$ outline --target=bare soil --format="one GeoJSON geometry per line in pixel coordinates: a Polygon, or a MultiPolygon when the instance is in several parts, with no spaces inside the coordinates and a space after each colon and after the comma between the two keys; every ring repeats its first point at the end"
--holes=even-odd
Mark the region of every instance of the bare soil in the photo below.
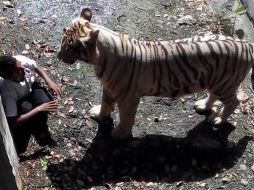
{"type": "Polygon", "coordinates": [[[49,123],[50,129],[58,145],[54,148],[38,146],[32,138],[27,151],[20,159],[20,170],[24,178],[24,185],[26,190],[81,189],[186,189],[203,189],[254,190],[254,163],[253,154],[254,150],[253,133],[253,95],[249,91],[249,79],[241,86],[241,104],[226,124],[216,131],[205,121],[205,117],[197,115],[193,108],[193,102],[207,95],[204,93],[196,94],[177,99],[154,97],[143,97],[139,106],[133,131],[134,138],[126,141],[116,141],[110,138],[110,130],[119,122],[117,110],[113,115],[113,119],[103,124],[99,124],[90,118],[88,112],[93,105],[100,104],[102,87],[100,83],[93,73],[93,68],[83,64],[71,67],[57,60],[56,55],[61,41],[62,29],[68,26],[72,19],[78,16],[82,6],[90,7],[94,13],[92,21],[119,32],[123,32],[139,39],[150,40],[167,40],[188,37],[210,31],[223,33],[223,29],[214,15],[208,11],[206,1],[200,0],[195,1],[189,0],[140,0],[84,1],[78,0],[74,1],[60,0],[43,1],[37,0],[31,1],[19,0],[12,2],[13,7],[0,3],[0,29],[1,33],[0,44],[0,53],[24,54],[34,59],[46,69],[51,77],[62,85],[64,95],[59,101],[59,108],[58,112],[50,116],[49,123]]]}

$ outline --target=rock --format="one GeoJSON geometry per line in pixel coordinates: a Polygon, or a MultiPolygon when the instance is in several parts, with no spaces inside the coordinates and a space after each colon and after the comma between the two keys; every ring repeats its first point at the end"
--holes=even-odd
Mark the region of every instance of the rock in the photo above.
{"type": "Polygon", "coordinates": [[[241,182],[240,182],[243,186],[247,186],[248,185],[248,181],[245,179],[241,179],[241,182]]]}
{"type": "Polygon", "coordinates": [[[82,109],[81,114],[84,115],[86,114],[86,110],[84,109],[82,109]]]}
{"type": "Polygon", "coordinates": [[[249,96],[243,91],[244,90],[240,88],[238,91],[237,96],[237,97],[240,101],[245,102],[249,100],[249,96]]]}
{"type": "Polygon", "coordinates": [[[67,111],[70,113],[72,113],[74,110],[75,109],[74,106],[70,106],[69,110],[67,111]]]}
{"type": "Polygon", "coordinates": [[[30,49],[30,45],[29,44],[25,44],[25,49],[28,50],[30,49]]]}
{"type": "Polygon", "coordinates": [[[196,24],[196,20],[190,15],[185,15],[187,16],[184,16],[179,19],[178,19],[177,23],[180,25],[192,25],[196,24]]]}
{"type": "Polygon", "coordinates": [[[210,186],[206,183],[201,183],[197,186],[202,187],[208,189],[209,187],[210,186]]]}
{"type": "Polygon", "coordinates": [[[222,178],[222,182],[225,183],[227,183],[231,180],[226,176],[222,178]]]}
{"type": "Polygon", "coordinates": [[[175,22],[177,19],[177,17],[173,15],[171,15],[167,17],[167,20],[173,22],[175,22]]]}
{"type": "Polygon", "coordinates": [[[22,15],[22,11],[19,9],[17,9],[18,18],[19,17],[22,15]]]}
{"type": "Polygon", "coordinates": [[[251,18],[254,19],[254,11],[253,0],[242,0],[242,1],[247,8],[248,13],[251,18]]]}
{"type": "Polygon", "coordinates": [[[79,61],[76,65],[76,69],[80,69],[82,66],[80,62],[79,61]]]}
{"type": "Polygon", "coordinates": [[[247,170],[247,166],[245,164],[241,164],[240,167],[240,169],[244,171],[247,170]]]}

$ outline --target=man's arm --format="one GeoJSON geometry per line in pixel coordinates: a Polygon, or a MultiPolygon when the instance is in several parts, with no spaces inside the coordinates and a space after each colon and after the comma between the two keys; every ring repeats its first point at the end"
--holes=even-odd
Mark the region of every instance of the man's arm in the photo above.
{"type": "Polygon", "coordinates": [[[57,95],[59,98],[62,94],[62,91],[60,86],[54,82],[52,80],[48,75],[47,73],[41,66],[37,65],[37,68],[35,70],[36,73],[44,79],[50,89],[54,91],[57,95]]]}
{"type": "Polygon", "coordinates": [[[15,128],[20,126],[26,122],[30,120],[36,115],[39,113],[39,110],[35,108],[35,109],[32,110],[24,114],[12,117],[7,117],[7,119],[8,123],[11,128],[15,128]]]}
{"type": "Polygon", "coordinates": [[[44,103],[36,107],[30,111],[24,114],[12,117],[8,117],[7,115],[7,120],[9,125],[11,128],[15,128],[20,126],[26,122],[30,120],[36,115],[41,112],[55,112],[57,109],[57,101],[55,100],[53,101],[49,101],[51,102],[44,103]]]}

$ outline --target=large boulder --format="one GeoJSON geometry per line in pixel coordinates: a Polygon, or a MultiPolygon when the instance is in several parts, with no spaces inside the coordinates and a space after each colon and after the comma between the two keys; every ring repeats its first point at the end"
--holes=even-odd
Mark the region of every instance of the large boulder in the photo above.
{"type": "Polygon", "coordinates": [[[252,0],[241,0],[243,4],[244,4],[247,9],[249,17],[251,18],[254,23],[254,1],[252,0]]]}

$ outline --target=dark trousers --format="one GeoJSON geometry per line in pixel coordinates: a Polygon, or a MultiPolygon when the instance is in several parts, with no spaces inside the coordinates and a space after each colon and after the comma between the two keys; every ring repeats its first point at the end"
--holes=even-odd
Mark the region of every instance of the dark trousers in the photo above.
{"type": "MultiPolygon", "coordinates": [[[[20,126],[15,128],[16,129],[11,129],[14,141],[16,148],[18,154],[25,152],[27,148],[29,140],[32,134],[34,136],[39,145],[43,145],[45,140],[51,137],[48,129],[47,122],[48,117],[47,113],[39,113],[30,120],[26,122],[20,126]]],[[[30,111],[39,105],[50,101],[54,99],[52,97],[46,89],[41,86],[38,82],[34,82],[32,86],[32,91],[29,96],[22,99],[17,102],[18,111],[20,115],[26,113],[30,111]]]]}

